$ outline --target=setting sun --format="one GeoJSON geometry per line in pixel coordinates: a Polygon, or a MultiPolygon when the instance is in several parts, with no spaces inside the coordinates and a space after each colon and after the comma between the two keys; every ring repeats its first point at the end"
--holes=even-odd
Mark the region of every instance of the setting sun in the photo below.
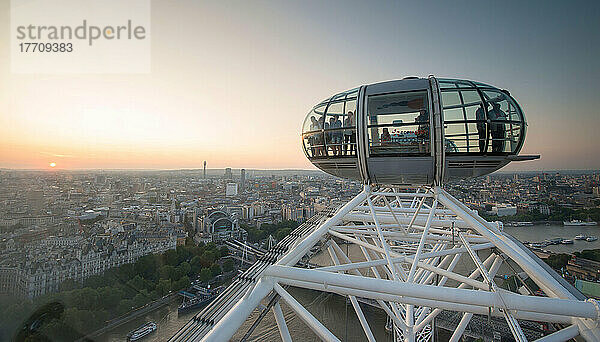
{"type": "Polygon", "coordinates": [[[53,168],[56,167],[56,163],[54,162],[52,162],[48,165],[53,168]]]}

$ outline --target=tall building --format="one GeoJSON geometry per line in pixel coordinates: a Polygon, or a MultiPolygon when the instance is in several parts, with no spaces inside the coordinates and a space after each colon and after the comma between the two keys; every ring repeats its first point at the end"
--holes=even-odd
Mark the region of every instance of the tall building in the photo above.
{"type": "Polygon", "coordinates": [[[206,179],[206,169],[207,163],[208,162],[204,161],[203,166],[203,179],[206,179]]]}
{"type": "Polygon", "coordinates": [[[237,196],[238,192],[238,184],[236,183],[227,183],[226,188],[226,196],[229,197],[237,196]]]}
{"type": "Polygon", "coordinates": [[[224,178],[226,179],[230,179],[234,178],[232,176],[232,172],[231,168],[226,168],[225,171],[224,178]]]}
{"type": "Polygon", "coordinates": [[[198,208],[194,208],[193,215],[193,221],[192,225],[195,232],[199,231],[198,230],[198,216],[200,209],[198,208]]]}
{"type": "Polygon", "coordinates": [[[240,186],[240,192],[243,192],[245,188],[246,175],[246,171],[245,169],[241,169],[240,186]]]}

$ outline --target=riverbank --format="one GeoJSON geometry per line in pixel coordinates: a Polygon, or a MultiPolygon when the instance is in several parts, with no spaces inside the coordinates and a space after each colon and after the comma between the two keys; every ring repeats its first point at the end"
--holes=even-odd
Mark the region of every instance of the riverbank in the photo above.
{"type": "Polygon", "coordinates": [[[177,293],[172,293],[170,294],[143,306],[135,309],[124,315],[116,318],[108,322],[106,326],[91,333],[76,341],[81,342],[89,340],[94,340],[102,335],[115,329],[125,324],[130,322],[135,319],[145,315],[166,305],[174,301],[177,297],[177,293]]]}
{"type": "MultiPolygon", "coordinates": [[[[513,236],[522,242],[538,242],[553,238],[569,239],[573,240],[577,235],[594,236],[600,237],[600,226],[573,226],[553,225],[547,225],[522,226],[518,227],[508,226],[503,227],[505,232],[513,236]]],[[[566,245],[562,244],[558,245],[549,245],[543,248],[553,253],[561,253],[572,254],[577,251],[588,249],[600,249],[600,240],[590,242],[583,240],[574,240],[573,244],[566,245]]]]}

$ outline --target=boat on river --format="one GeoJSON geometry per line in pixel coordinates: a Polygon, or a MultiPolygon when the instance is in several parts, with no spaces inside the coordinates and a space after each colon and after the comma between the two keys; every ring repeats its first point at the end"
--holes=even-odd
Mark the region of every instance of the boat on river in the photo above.
{"type": "Polygon", "coordinates": [[[130,332],[127,336],[127,340],[130,341],[135,341],[139,340],[148,335],[156,331],[157,327],[156,323],[152,322],[146,322],[145,324],[130,332]]]}
{"type": "Polygon", "coordinates": [[[570,221],[565,221],[563,222],[564,226],[596,226],[598,222],[592,221],[573,220],[570,221]]]}
{"type": "Polygon", "coordinates": [[[180,306],[178,308],[178,313],[184,313],[194,309],[201,308],[211,302],[216,296],[212,295],[200,295],[195,297],[194,297],[189,300],[184,300],[180,306]]]}

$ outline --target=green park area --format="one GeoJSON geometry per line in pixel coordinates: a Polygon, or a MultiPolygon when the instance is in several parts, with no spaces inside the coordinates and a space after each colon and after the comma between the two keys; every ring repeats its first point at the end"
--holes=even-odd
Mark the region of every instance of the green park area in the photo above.
{"type": "Polygon", "coordinates": [[[248,232],[248,239],[250,242],[257,243],[266,239],[271,235],[275,240],[280,241],[292,231],[299,226],[298,222],[290,220],[285,220],[281,222],[273,224],[263,224],[259,227],[254,226],[250,226],[242,224],[241,227],[248,232]]]}
{"type": "Polygon", "coordinates": [[[53,317],[45,317],[38,333],[21,340],[29,341],[66,340],[74,340],[104,326],[112,319],[126,315],[133,310],[172,293],[189,287],[191,279],[199,279],[205,283],[224,272],[231,272],[235,266],[232,259],[224,257],[228,254],[227,247],[218,247],[212,243],[196,246],[189,238],[185,246],[179,246],[160,255],[147,255],[132,263],[108,270],[101,275],[97,275],[87,278],[82,284],[69,280],[62,283],[60,291],[38,297],[33,300],[17,298],[0,298],[0,321],[10,324],[0,327],[0,340],[5,341],[18,337],[16,333],[35,310],[49,303],[60,303],[62,313],[57,314],[53,317]]]}
{"type": "Polygon", "coordinates": [[[551,203],[550,206],[550,214],[542,214],[538,212],[531,212],[519,213],[515,215],[498,217],[497,215],[492,215],[481,213],[482,217],[489,221],[516,222],[532,222],[549,221],[560,222],[573,220],[575,219],[585,221],[590,220],[600,222],[600,208],[578,209],[565,208],[551,203]]]}

